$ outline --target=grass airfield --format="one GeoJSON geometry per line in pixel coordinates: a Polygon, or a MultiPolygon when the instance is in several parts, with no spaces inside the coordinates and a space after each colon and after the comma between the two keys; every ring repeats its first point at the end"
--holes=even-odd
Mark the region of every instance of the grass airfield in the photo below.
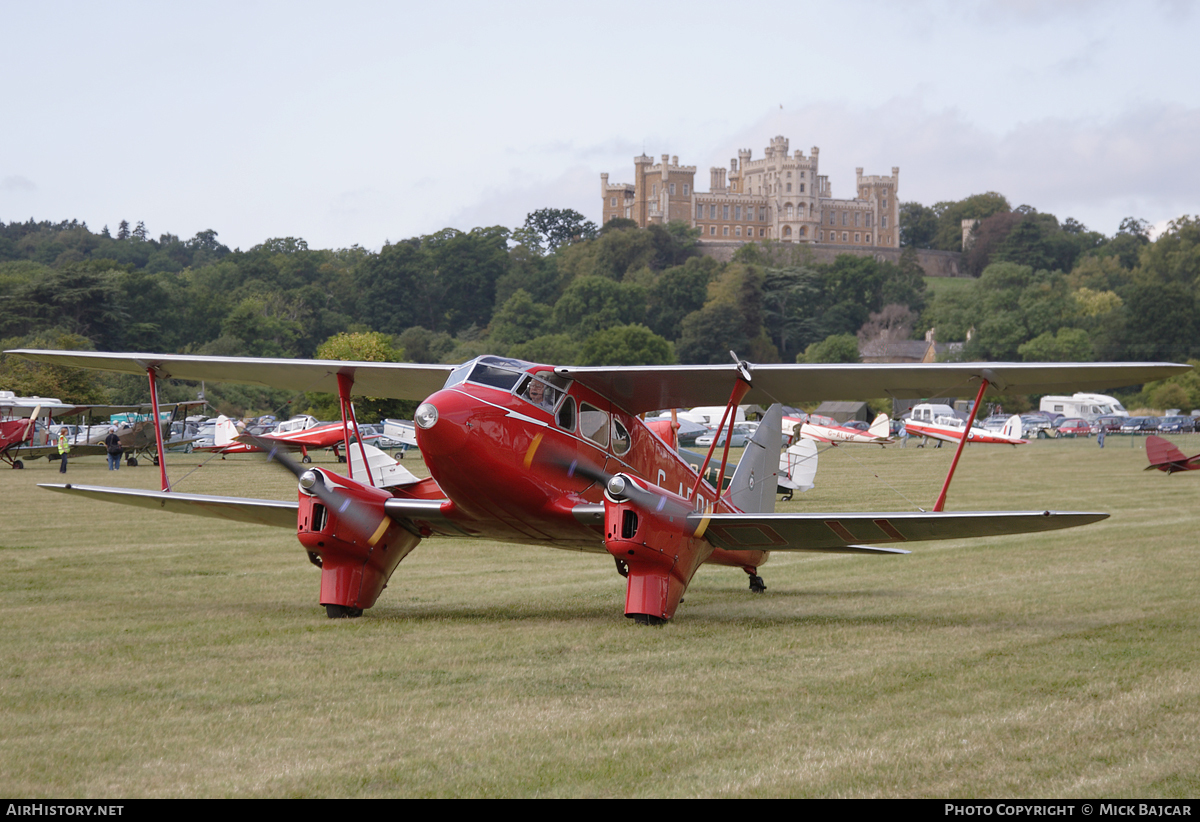
{"type": "MultiPolygon", "coordinates": [[[[1085,528],[1021,537],[918,544],[904,557],[775,554],[761,572],[770,590],[755,597],[737,569],[703,568],[671,625],[641,628],[623,617],[624,583],[607,557],[482,542],[427,541],[402,563],[377,605],[359,620],[327,620],[317,602],[319,579],[291,532],[70,499],[35,488],[61,479],[53,462],[0,472],[5,505],[0,543],[0,603],[7,628],[0,639],[0,793],[23,797],[328,796],[671,796],[1194,797],[1200,794],[1200,517],[1200,475],[1147,473],[1142,438],[1110,437],[1103,451],[1090,439],[967,448],[948,499],[949,510],[1101,510],[1114,516],[1085,528]]],[[[932,507],[953,449],[918,449],[843,446],[822,452],[816,487],[779,510],[909,510],[932,507]]],[[[179,491],[286,499],[296,494],[293,477],[250,456],[202,462],[198,456],[170,455],[167,460],[179,491]]],[[[158,470],[147,465],[110,474],[101,457],[72,461],[68,482],[156,488],[158,470]]],[[[1200,437],[1174,439],[1188,455],[1200,450],[1200,437]]],[[[413,453],[404,465],[426,474],[413,453]]]]}

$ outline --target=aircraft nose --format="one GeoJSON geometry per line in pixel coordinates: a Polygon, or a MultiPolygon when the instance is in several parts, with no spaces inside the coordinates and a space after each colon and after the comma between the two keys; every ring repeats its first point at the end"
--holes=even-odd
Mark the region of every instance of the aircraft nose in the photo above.
{"type": "Polygon", "coordinates": [[[423,454],[434,456],[449,456],[461,450],[467,442],[472,408],[468,398],[455,391],[444,390],[431,395],[418,408],[414,417],[418,445],[423,454]]]}

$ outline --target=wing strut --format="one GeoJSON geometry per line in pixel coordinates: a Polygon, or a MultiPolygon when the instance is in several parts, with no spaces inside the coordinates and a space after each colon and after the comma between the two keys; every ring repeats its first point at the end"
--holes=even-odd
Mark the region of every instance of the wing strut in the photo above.
{"type": "Polygon", "coordinates": [[[337,376],[340,409],[342,418],[343,430],[343,440],[346,450],[346,457],[348,476],[353,480],[353,462],[350,458],[350,436],[349,427],[353,426],[354,437],[357,439],[363,464],[367,471],[367,483],[375,486],[375,481],[370,470],[365,451],[363,439],[359,431],[356,417],[350,397],[350,392],[354,381],[352,375],[339,372],[337,376]]]}
{"type": "Polygon", "coordinates": [[[939,512],[943,511],[949,486],[952,479],[962,452],[968,439],[982,401],[984,393],[990,384],[987,376],[981,376],[981,384],[961,438],[940,494],[932,511],[939,512]]]}
{"type": "Polygon", "coordinates": [[[731,351],[735,361],[738,365],[738,376],[720,424],[717,428],[703,463],[705,470],[698,472],[696,481],[688,498],[693,500],[707,471],[707,467],[725,426],[726,420],[729,420],[729,431],[727,435],[720,468],[715,488],[718,497],[722,494],[723,478],[725,473],[730,446],[733,438],[733,431],[736,415],[734,411],[736,407],[752,387],[748,364],[738,360],[735,354],[731,351]]]}
{"type": "Polygon", "coordinates": [[[161,488],[162,492],[170,492],[170,487],[166,472],[165,459],[166,450],[162,434],[162,425],[160,420],[156,380],[157,372],[155,366],[148,366],[147,370],[151,399],[153,420],[160,471],[161,488]]]}

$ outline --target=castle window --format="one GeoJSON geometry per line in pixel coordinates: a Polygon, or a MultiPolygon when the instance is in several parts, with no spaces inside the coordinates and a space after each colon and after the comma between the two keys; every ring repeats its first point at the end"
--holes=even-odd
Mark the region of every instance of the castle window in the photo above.
{"type": "Polygon", "coordinates": [[[736,220],[742,220],[742,205],[735,205],[734,210],[736,220]]]}
{"type": "Polygon", "coordinates": [[[865,227],[872,227],[872,214],[868,213],[866,216],[865,227]]]}
{"type": "Polygon", "coordinates": [[[856,212],[854,216],[854,223],[855,227],[859,227],[861,219],[861,213],[856,212]]]}
{"type": "Polygon", "coordinates": [[[848,232],[842,232],[842,242],[845,243],[849,241],[848,232]]]}
{"type": "Polygon", "coordinates": [[[854,236],[855,238],[854,240],[856,244],[861,242],[861,234],[856,232],[854,236]]]}
{"type": "Polygon", "coordinates": [[[670,196],[675,196],[676,192],[676,184],[674,183],[670,183],[669,187],[670,191],[670,196]]]}
{"type": "Polygon", "coordinates": [[[869,244],[871,243],[871,234],[868,233],[866,236],[866,243],[869,244]]]}
{"type": "Polygon", "coordinates": [[[716,226],[710,226],[710,236],[715,236],[716,232],[716,226]]]}
{"type": "Polygon", "coordinates": [[[792,186],[791,182],[786,184],[786,189],[787,193],[791,193],[792,191],[792,186]]]}
{"type": "Polygon", "coordinates": [[[886,209],[888,206],[888,201],[886,197],[882,199],[882,207],[886,209]]]}
{"type": "Polygon", "coordinates": [[[805,184],[801,183],[799,189],[800,193],[804,193],[805,191],[805,184]]]}
{"type": "Polygon", "coordinates": [[[730,207],[727,203],[722,206],[722,219],[728,220],[730,216],[730,207]]]}
{"type": "Polygon", "coordinates": [[[616,197],[612,197],[610,200],[610,207],[614,207],[615,208],[617,204],[616,199],[616,197]]]}
{"type": "Polygon", "coordinates": [[[754,206],[747,206],[747,220],[751,220],[751,221],[755,219],[754,212],[754,206]]]}
{"type": "Polygon", "coordinates": [[[834,225],[836,224],[835,220],[835,216],[836,216],[834,212],[831,212],[829,218],[829,223],[830,225],[834,225]]]}
{"type": "Polygon", "coordinates": [[[656,184],[655,183],[652,187],[652,196],[656,198],[658,193],[656,184]]]}
{"type": "Polygon", "coordinates": [[[695,215],[696,219],[703,219],[704,206],[700,203],[697,203],[696,208],[696,213],[695,215]]]}
{"type": "Polygon", "coordinates": [[[819,234],[819,241],[824,242],[825,236],[825,235],[824,231],[820,231],[819,234]]]}
{"type": "Polygon", "coordinates": [[[789,203],[785,206],[786,212],[786,219],[790,220],[793,219],[793,205],[789,203]]]}
{"type": "Polygon", "coordinates": [[[709,209],[709,219],[717,219],[717,208],[716,204],[710,204],[709,209]]]}
{"type": "Polygon", "coordinates": [[[682,192],[684,196],[688,196],[689,194],[689,184],[683,184],[682,192]]]}
{"type": "Polygon", "coordinates": [[[802,238],[806,236],[806,226],[801,226],[798,232],[798,236],[802,238]]]}
{"type": "Polygon", "coordinates": [[[742,236],[742,227],[740,226],[736,226],[735,229],[735,235],[739,237],[742,236]]]}
{"type": "Polygon", "coordinates": [[[887,215],[883,215],[881,218],[881,227],[886,228],[887,226],[887,215]]]}
{"type": "Polygon", "coordinates": [[[789,180],[792,176],[792,172],[790,171],[789,170],[786,174],[786,175],[789,180]]]}
{"type": "Polygon", "coordinates": [[[729,236],[729,225],[728,227],[727,225],[723,227],[723,232],[722,232],[724,236],[729,236]]]}

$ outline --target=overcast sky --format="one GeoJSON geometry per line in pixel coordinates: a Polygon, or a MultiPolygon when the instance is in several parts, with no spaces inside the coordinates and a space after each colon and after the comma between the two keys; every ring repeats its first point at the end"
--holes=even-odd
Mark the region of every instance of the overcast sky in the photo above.
{"type": "Polygon", "coordinates": [[[614,182],[633,182],[633,156],[671,154],[698,167],[697,188],[708,190],[708,170],[749,147],[757,158],[776,133],[789,137],[792,150],[821,147],[821,167],[837,197],[852,197],[855,166],[878,175],[900,166],[900,199],[930,204],[991,190],[1111,235],[1125,215],[1157,223],[1200,211],[1200,50],[1196,46],[1200,17],[1191,3],[998,0],[983,2],[827,2],[550,2],[355,2],[35,3],[0,0],[5,35],[0,70],[5,79],[0,134],[0,221],[84,219],[93,230],[143,220],[154,238],[167,231],[186,238],[211,227],[228,246],[248,248],[270,237],[301,236],[318,249],[381,244],[450,227],[517,226],[537,207],[573,208],[599,222],[601,171],[614,182]]]}

